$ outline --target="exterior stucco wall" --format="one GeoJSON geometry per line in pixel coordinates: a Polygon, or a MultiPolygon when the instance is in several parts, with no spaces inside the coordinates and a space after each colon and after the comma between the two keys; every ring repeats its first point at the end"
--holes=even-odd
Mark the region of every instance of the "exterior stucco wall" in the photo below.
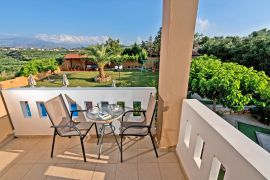
{"type": "Polygon", "coordinates": [[[11,135],[13,134],[13,131],[11,123],[6,110],[4,104],[2,97],[0,95],[0,144],[11,135]]]}

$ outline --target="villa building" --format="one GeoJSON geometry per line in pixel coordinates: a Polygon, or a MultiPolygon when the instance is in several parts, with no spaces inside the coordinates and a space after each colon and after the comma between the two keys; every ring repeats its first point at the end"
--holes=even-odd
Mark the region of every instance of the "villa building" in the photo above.
{"type": "Polygon", "coordinates": [[[62,64],[60,69],[63,71],[79,71],[94,70],[98,67],[97,66],[96,64],[89,61],[88,62],[86,56],[74,53],[72,54],[66,54],[64,58],[64,60],[62,64]]]}

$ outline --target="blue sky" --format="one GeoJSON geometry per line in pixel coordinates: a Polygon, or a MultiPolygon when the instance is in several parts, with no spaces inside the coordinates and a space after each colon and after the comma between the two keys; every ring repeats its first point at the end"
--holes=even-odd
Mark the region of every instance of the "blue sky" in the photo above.
{"type": "Polygon", "coordinates": [[[269,9],[270,5],[270,0],[257,0],[259,1],[251,0],[201,0],[199,4],[198,18],[201,23],[199,24],[197,19],[197,30],[203,33],[211,36],[218,35],[238,35],[243,36],[249,34],[253,31],[258,30],[264,28],[270,28],[270,13],[269,9]]]}
{"type": "MultiPolygon", "coordinates": [[[[20,36],[33,36],[45,40],[56,41],[60,40],[81,41],[88,38],[89,41],[102,41],[109,36],[120,39],[124,43],[128,44],[143,39],[147,39],[149,35],[155,35],[161,25],[162,15],[162,0],[6,0],[2,0],[0,8],[0,13],[1,21],[0,34],[14,34],[20,36]]],[[[270,0],[262,0],[258,1],[250,0],[238,0],[234,1],[222,0],[200,0],[199,7],[196,30],[209,36],[220,35],[246,35],[255,30],[270,27],[270,14],[269,10],[270,4],[270,0]]]]}

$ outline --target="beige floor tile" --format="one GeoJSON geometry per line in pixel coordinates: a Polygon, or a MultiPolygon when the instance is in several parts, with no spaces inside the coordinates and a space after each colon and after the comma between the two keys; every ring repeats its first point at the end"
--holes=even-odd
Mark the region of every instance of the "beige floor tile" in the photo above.
{"type": "Polygon", "coordinates": [[[79,163],[84,161],[84,160],[82,152],[74,152],[67,150],[66,151],[62,152],[64,153],[58,154],[55,156],[57,159],[57,163],[79,163]]]}
{"type": "Polygon", "coordinates": [[[87,180],[92,179],[92,177],[94,173],[95,168],[95,164],[91,163],[87,163],[89,162],[85,163],[80,163],[76,164],[71,173],[69,178],[72,179],[76,179],[85,180],[83,179],[87,180]]]}
{"type": "Polygon", "coordinates": [[[162,180],[183,180],[185,179],[181,171],[180,167],[178,163],[159,163],[159,166],[161,174],[162,180]]]}
{"type": "Polygon", "coordinates": [[[138,169],[137,164],[129,164],[123,163],[121,164],[117,164],[116,174],[115,179],[118,180],[138,180],[138,169]]]}
{"type": "Polygon", "coordinates": [[[38,159],[40,159],[42,157],[43,153],[41,151],[40,153],[36,152],[34,152],[30,151],[26,154],[20,159],[15,163],[20,164],[30,164],[37,163],[38,159]]]}
{"type": "Polygon", "coordinates": [[[115,178],[116,171],[117,165],[115,164],[97,164],[95,170],[95,172],[94,172],[92,180],[114,180],[115,178]]]}
{"type": "Polygon", "coordinates": [[[1,176],[7,172],[9,168],[10,168],[14,165],[12,164],[9,164],[5,165],[0,165],[0,178],[1,180],[1,176]]]}
{"type": "Polygon", "coordinates": [[[41,155],[41,158],[40,156],[36,162],[37,163],[46,163],[46,164],[48,163],[53,164],[57,162],[58,160],[57,156],[53,156],[53,158],[51,158],[51,152],[50,150],[45,152],[41,155]]]}
{"type": "Polygon", "coordinates": [[[73,170],[76,164],[67,164],[55,163],[57,164],[53,164],[49,166],[45,173],[46,177],[46,179],[66,179],[70,177],[73,170]]]}
{"type": "MultiPolygon", "coordinates": [[[[138,143],[140,138],[136,137],[124,137],[123,144],[123,150],[137,150],[138,148],[138,143]]],[[[120,139],[119,142],[120,144],[120,139]]]]}
{"type": "Polygon", "coordinates": [[[30,138],[23,137],[20,137],[16,138],[6,145],[5,148],[10,148],[20,150],[28,150],[34,147],[40,140],[40,138],[34,138],[36,137],[30,138]]]}
{"type": "Polygon", "coordinates": [[[144,163],[142,164],[140,163],[138,164],[139,180],[161,180],[161,175],[158,164],[156,163],[144,163]]]}
{"type": "Polygon", "coordinates": [[[49,167],[51,165],[49,164],[35,164],[31,169],[31,170],[22,178],[26,180],[45,179],[46,176],[45,173],[49,167]]]}
{"type": "Polygon", "coordinates": [[[152,141],[151,140],[150,136],[145,136],[145,137],[140,139],[138,142],[138,149],[153,149],[152,141]]]}
{"type": "Polygon", "coordinates": [[[31,169],[33,165],[31,164],[22,164],[24,165],[20,164],[22,165],[15,165],[8,169],[8,170],[4,175],[0,177],[1,180],[15,180],[20,179],[31,169]]]}
{"type": "Polygon", "coordinates": [[[158,161],[162,163],[176,163],[180,162],[178,160],[178,158],[175,152],[162,152],[158,151],[158,155],[159,155],[158,161]]]}
{"type": "Polygon", "coordinates": [[[136,150],[126,150],[128,151],[123,151],[123,162],[126,163],[138,163],[138,151],[136,150]]]}
{"type": "Polygon", "coordinates": [[[158,159],[155,154],[154,150],[148,149],[138,149],[138,163],[157,163],[158,161],[158,159]]]}

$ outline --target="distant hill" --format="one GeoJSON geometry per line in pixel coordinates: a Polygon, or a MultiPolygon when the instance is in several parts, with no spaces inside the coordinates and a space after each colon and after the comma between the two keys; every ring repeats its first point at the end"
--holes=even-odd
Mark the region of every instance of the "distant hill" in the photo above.
{"type": "Polygon", "coordinates": [[[78,48],[85,47],[89,45],[89,43],[76,43],[64,42],[66,43],[61,42],[61,43],[46,41],[39,39],[35,37],[23,37],[11,35],[0,35],[0,47],[5,47],[24,48],[68,48],[66,49],[74,48],[78,48]]]}

